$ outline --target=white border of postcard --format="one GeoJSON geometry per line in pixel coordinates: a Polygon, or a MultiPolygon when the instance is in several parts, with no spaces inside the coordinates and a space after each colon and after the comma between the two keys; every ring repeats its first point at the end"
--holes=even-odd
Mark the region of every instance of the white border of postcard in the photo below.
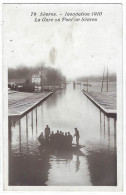
{"type": "MultiPolygon", "coordinates": [[[[123,64],[122,67],[119,67],[118,75],[117,86],[117,93],[118,91],[117,98],[118,99],[117,106],[118,119],[117,126],[117,130],[118,128],[117,135],[117,158],[118,162],[117,169],[118,170],[117,175],[117,183],[118,183],[117,187],[99,186],[90,186],[92,187],[86,186],[81,187],[79,186],[42,186],[43,187],[37,186],[28,186],[30,187],[24,186],[8,186],[8,135],[8,106],[7,101],[8,103],[7,78],[7,67],[4,67],[4,63],[3,66],[3,89],[2,93],[3,99],[3,114],[2,112],[3,118],[3,132],[2,130],[3,138],[3,151],[4,155],[3,160],[3,190],[8,191],[122,191],[123,189],[123,167],[122,165],[123,155],[122,151],[123,147],[123,139],[122,137],[123,133],[122,128],[123,130],[123,100],[122,102],[123,94],[123,64]]],[[[124,5],[123,1],[103,1],[99,0],[101,1],[80,1],[80,3],[122,3],[122,7],[124,5]]],[[[14,2],[10,0],[11,1],[2,1],[2,3],[37,3],[34,1],[25,1],[23,0],[14,2]]],[[[45,3],[44,1],[40,0],[36,2],[39,3],[45,3]]],[[[72,1],[70,0],[69,3],[75,3],[78,1],[72,1]]],[[[60,3],[58,2],[60,1],[56,0],[55,3],[60,3]]],[[[54,2],[48,1],[45,2],[52,3],[54,2]]],[[[123,16],[123,27],[124,25],[124,18],[123,16]]],[[[63,1],[64,4],[68,1],[63,1]]],[[[123,50],[123,54],[124,56],[124,52],[123,50]]]]}

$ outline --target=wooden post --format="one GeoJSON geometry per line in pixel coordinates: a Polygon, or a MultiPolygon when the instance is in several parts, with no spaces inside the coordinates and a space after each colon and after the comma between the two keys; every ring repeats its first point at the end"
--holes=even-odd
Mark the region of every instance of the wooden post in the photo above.
{"type": "Polygon", "coordinates": [[[110,136],[110,120],[108,116],[108,136],[110,136]]]}
{"type": "Polygon", "coordinates": [[[105,113],[104,115],[104,137],[105,135],[105,113]]]}
{"type": "Polygon", "coordinates": [[[110,146],[110,120],[108,116],[108,146],[110,146]]]}
{"type": "Polygon", "coordinates": [[[43,117],[43,104],[41,104],[41,114],[43,117]]]}
{"type": "Polygon", "coordinates": [[[26,113],[26,133],[28,129],[28,118],[26,113]]]}
{"type": "Polygon", "coordinates": [[[100,135],[102,135],[102,122],[101,113],[101,109],[100,111],[100,135]]]}
{"type": "Polygon", "coordinates": [[[28,116],[26,114],[26,134],[27,146],[27,155],[28,153],[28,116]]]}
{"type": "Polygon", "coordinates": [[[33,109],[31,112],[31,121],[32,131],[32,135],[33,133],[33,109]]]}
{"type": "Polygon", "coordinates": [[[31,112],[31,126],[33,126],[33,109],[31,112]]]}
{"type": "Polygon", "coordinates": [[[36,108],[36,125],[37,123],[37,106],[36,108]]]}
{"type": "Polygon", "coordinates": [[[37,106],[36,108],[36,135],[37,133],[37,106]]]}
{"type": "Polygon", "coordinates": [[[8,134],[9,138],[8,143],[9,141],[9,156],[11,153],[11,146],[12,138],[11,125],[11,120],[8,116],[8,134]]]}
{"type": "Polygon", "coordinates": [[[114,145],[116,149],[116,119],[114,119],[114,145]]]}
{"type": "Polygon", "coordinates": [[[19,146],[20,156],[21,154],[21,123],[19,118],[19,146]]]}
{"type": "Polygon", "coordinates": [[[116,119],[114,119],[114,135],[116,135],[116,119]]]}

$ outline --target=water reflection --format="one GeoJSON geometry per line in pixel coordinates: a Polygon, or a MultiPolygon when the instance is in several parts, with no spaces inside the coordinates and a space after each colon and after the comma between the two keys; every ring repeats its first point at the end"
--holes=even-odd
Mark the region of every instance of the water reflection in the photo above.
{"type": "Polygon", "coordinates": [[[42,185],[78,185],[82,186],[91,185],[116,185],[116,119],[109,118],[101,112],[84,96],[81,90],[82,86],[78,84],[74,89],[73,84],[67,86],[65,90],[58,91],[30,112],[20,118],[15,117],[9,119],[9,185],[35,185],[37,186],[42,185]],[[86,146],[80,150],[65,151],[43,148],[39,144],[37,138],[44,129],[47,123],[55,133],[57,129],[67,132],[69,131],[73,136],[74,132],[74,128],[77,127],[80,132],[80,143],[86,146]],[[107,181],[107,173],[111,179],[107,181]]]}
{"type": "Polygon", "coordinates": [[[19,145],[20,157],[21,155],[21,121],[19,119],[19,145]]]}
{"type": "Polygon", "coordinates": [[[88,153],[87,157],[88,163],[89,168],[91,177],[91,181],[94,186],[116,186],[117,184],[117,171],[116,156],[116,152],[108,149],[108,147],[106,147],[101,144],[99,148],[98,144],[97,146],[91,143],[89,144],[96,149],[92,151],[92,149],[88,149],[88,153]]]}
{"type": "Polygon", "coordinates": [[[79,170],[80,166],[79,156],[77,154],[76,161],[76,172],[79,170]]]}
{"type": "Polygon", "coordinates": [[[28,146],[29,148],[28,143],[29,145],[28,140],[28,115],[26,115],[26,137],[27,149],[27,155],[29,151],[28,146]]]}
{"type": "Polygon", "coordinates": [[[116,149],[116,119],[114,119],[114,145],[116,149]]]}

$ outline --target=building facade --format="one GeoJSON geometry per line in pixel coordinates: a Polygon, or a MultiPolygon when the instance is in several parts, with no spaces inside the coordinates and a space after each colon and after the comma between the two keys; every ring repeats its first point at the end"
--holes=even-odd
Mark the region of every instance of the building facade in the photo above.
{"type": "Polygon", "coordinates": [[[41,76],[36,74],[35,74],[33,75],[32,76],[32,83],[37,84],[35,85],[40,85],[41,83],[41,76]]]}

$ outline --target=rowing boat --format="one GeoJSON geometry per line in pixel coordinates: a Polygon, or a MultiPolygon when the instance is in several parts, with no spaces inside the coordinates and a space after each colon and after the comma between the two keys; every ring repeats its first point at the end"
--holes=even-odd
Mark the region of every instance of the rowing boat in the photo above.
{"type": "Polygon", "coordinates": [[[57,142],[59,143],[53,142],[53,143],[48,140],[44,140],[46,139],[44,137],[40,135],[38,138],[38,140],[40,143],[42,148],[50,149],[50,148],[54,149],[67,150],[75,150],[73,151],[77,150],[81,150],[79,149],[86,147],[83,145],[79,145],[72,143],[72,145],[68,145],[67,143],[63,143],[59,142],[61,143],[57,142]]]}
{"type": "Polygon", "coordinates": [[[81,150],[79,149],[86,147],[83,145],[79,145],[72,143],[72,145],[71,146],[63,145],[58,145],[54,143],[53,144],[49,142],[42,142],[39,138],[38,141],[39,141],[41,145],[39,145],[43,148],[50,149],[50,148],[54,149],[58,149],[62,150],[60,149],[65,150],[81,150]]]}

